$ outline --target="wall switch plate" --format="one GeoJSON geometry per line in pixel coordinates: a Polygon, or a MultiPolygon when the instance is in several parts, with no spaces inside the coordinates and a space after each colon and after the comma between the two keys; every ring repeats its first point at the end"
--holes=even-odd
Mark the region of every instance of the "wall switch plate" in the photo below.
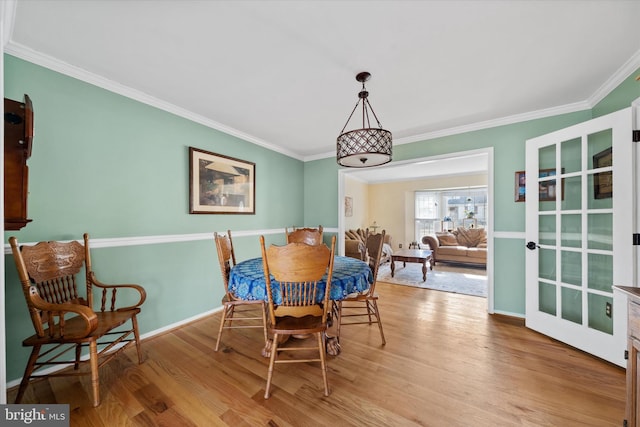
{"type": "Polygon", "coordinates": [[[399,249],[402,249],[402,243],[399,244],[399,249]]]}

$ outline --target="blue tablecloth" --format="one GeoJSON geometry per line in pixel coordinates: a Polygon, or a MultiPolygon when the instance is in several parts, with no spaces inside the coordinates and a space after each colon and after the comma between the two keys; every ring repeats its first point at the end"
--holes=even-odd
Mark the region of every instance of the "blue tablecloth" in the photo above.
{"type": "MultiPolygon", "coordinates": [[[[351,257],[336,256],[334,262],[334,269],[332,278],[330,300],[343,300],[348,294],[367,290],[373,282],[373,275],[368,265],[364,262],[351,257]]],[[[240,298],[248,300],[267,300],[266,285],[263,269],[262,258],[254,258],[239,263],[232,268],[230,273],[229,286],[230,291],[240,298]]],[[[274,302],[277,306],[283,301],[278,288],[274,286],[275,281],[272,276],[272,286],[274,302]]],[[[324,297],[324,292],[318,292],[316,301],[321,302],[324,297]]]]}

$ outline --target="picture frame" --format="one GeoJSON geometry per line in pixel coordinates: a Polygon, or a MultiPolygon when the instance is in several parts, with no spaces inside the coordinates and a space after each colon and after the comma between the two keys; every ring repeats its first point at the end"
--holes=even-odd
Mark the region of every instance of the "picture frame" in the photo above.
{"type": "Polygon", "coordinates": [[[352,197],[346,196],[345,197],[345,217],[352,217],[353,215],[353,201],[352,197]]]}
{"type": "Polygon", "coordinates": [[[255,190],[256,186],[255,173],[255,163],[207,151],[193,147],[189,147],[189,214],[255,214],[255,190]]]}
{"type": "MultiPolygon", "coordinates": [[[[613,180],[612,171],[595,173],[593,176],[594,199],[599,199],[612,198],[612,188],[613,180]]],[[[612,166],[612,146],[592,156],[593,158],[593,169],[612,166]]]]}
{"type": "MultiPolygon", "coordinates": [[[[556,180],[540,181],[539,190],[539,201],[556,201],[556,180]]],[[[526,182],[525,171],[517,171],[515,174],[515,202],[526,202],[526,182]]],[[[542,178],[556,175],[556,169],[552,168],[548,169],[539,169],[539,177],[542,178]]]]}
{"type": "Polygon", "coordinates": [[[515,171],[515,202],[524,202],[526,194],[526,182],[525,171],[515,171]]]}

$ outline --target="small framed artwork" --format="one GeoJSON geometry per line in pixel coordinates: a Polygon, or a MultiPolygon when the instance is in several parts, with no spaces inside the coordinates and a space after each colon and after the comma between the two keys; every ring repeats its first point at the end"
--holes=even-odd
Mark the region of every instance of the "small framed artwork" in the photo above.
{"type": "Polygon", "coordinates": [[[352,197],[346,196],[345,199],[345,217],[352,217],[353,215],[353,201],[352,197]]]}
{"type": "Polygon", "coordinates": [[[515,202],[525,202],[526,180],[525,175],[525,171],[516,171],[515,174],[515,202]]]}
{"type": "MultiPolygon", "coordinates": [[[[556,201],[556,180],[552,179],[539,182],[539,201],[556,201]]],[[[526,182],[525,171],[517,171],[515,174],[515,202],[525,202],[526,182]]],[[[556,175],[556,169],[540,169],[539,174],[540,178],[548,177],[556,175]]]]}
{"type": "MultiPolygon", "coordinates": [[[[594,185],[594,198],[597,199],[612,198],[612,171],[607,172],[601,172],[593,175],[594,185]]],[[[610,147],[602,151],[593,156],[593,169],[612,166],[612,148],[610,147]]]]}
{"type": "Polygon", "coordinates": [[[190,197],[189,210],[190,214],[255,214],[255,163],[250,162],[210,152],[189,146],[189,191],[190,197]]]}

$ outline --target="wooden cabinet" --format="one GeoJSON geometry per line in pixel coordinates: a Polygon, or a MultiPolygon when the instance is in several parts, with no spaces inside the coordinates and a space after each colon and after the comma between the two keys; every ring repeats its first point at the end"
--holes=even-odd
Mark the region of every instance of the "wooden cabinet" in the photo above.
{"type": "Polygon", "coordinates": [[[630,427],[636,427],[640,426],[640,389],[640,380],[638,368],[640,357],[640,288],[616,286],[615,288],[621,291],[627,295],[628,303],[628,325],[627,332],[628,338],[627,348],[628,354],[626,374],[626,410],[625,414],[626,422],[624,425],[630,427]]]}
{"type": "Polygon", "coordinates": [[[23,103],[5,98],[4,104],[4,230],[19,230],[32,220],[27,218],[28,174],[27,159],[30,157],[33,137],[33,110],[30,98],[25,94],[23,103]]]}

